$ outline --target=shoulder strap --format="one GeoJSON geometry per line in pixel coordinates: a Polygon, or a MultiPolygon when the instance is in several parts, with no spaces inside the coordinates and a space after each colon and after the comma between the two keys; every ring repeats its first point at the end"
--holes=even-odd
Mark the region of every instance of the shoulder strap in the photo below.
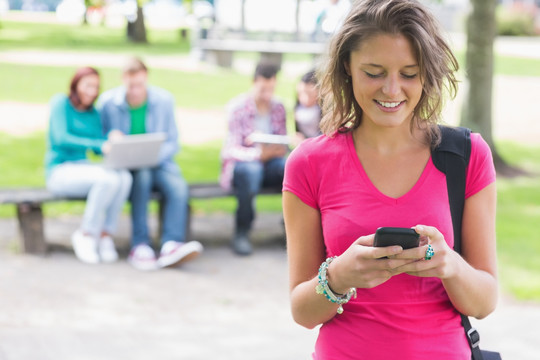
{"type": "MultiPolygon", "coordinates": [[[[455,127],[439,126],[441,133],[441,142],[432,152],[432,160],[437,169],[446,174],[447,187],[454,237],[454,250],[461,254],[461,237],[462,219],[465,200],[465,194],[467,167],[469,162],[471,149],[470,129],[462,127],[455,127]]],[[[473,328],[467,316],[461,314],[461,321],[465,331],[471,350],[473,360],[484,360],[479,346],[480,336],[477,330],[473,328]]]]}
{"type": "Polygon", "coordinates": [[[461,252],[461,237],[462,217],[465,199],[465,188],[467,167],[469,162],[471,148],[470,135],[470,130],[463,127],[455,127],[439,126],[441,133],[441,142],[432,152],[432,160],[437,169],[446,175],[449,202],[453,226],[454,238],[454,250],[459,253],[461,252]]]}

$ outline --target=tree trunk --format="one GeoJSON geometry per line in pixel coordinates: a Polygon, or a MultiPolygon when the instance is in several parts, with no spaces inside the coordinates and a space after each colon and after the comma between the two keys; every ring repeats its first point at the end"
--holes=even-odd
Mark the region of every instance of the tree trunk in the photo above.
{"type": "Polygon", "coordinates": [[[144,21],[144,17],[142,9],[139,5],[137,8],[137,19],[133,22],[128,21],[127,28],[127,36],[130,41],[137,43],[148,43],[147,38],[146,29],[144,21]]]}
{"type": "Polygon", "coordinates": [[[466,68],[468,87],[461,119],[462,125],[471,128],[474,132],[479,132],[491,148],[496,169],[500,175],[517,175],[519,170],[511,167],[502,159],[497,150],[493,140],[492,119],[493,65],[493,46],[496,30],[495,12],[496,0],[471,0],[472,10],[467,22],[467,35],[466,68]]]}

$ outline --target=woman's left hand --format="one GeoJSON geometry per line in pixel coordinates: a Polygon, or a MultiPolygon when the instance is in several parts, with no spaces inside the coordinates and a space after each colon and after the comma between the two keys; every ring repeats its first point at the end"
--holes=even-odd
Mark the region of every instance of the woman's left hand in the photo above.
{"type": "Polygon", "coordinates": [[[420,236],[420,247],[405,250],[400,254],[394,257],[398,259],[416,259],[417,261],[399,267],[392,270],[393,275],[404,273],[415,276],[424,277],[435,277],[443,279],[452,277],[456,272],[459,255],[454,250],[449,247],[440,231],[436,227],[418,225],[413,228],[420,236]],[[428,260],[426,260],[426,254],[430,244],[435,254],[428,260]]]}

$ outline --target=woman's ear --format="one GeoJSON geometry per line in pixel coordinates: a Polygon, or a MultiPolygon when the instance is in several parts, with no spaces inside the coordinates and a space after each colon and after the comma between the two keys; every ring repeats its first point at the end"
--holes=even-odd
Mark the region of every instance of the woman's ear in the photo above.
{"type": "Polygon", "coordinates": [[[350,76],[351,76],[350,66],[349,62],[345,61],[344,62],[343,64],[347,75],[350,76]]]}

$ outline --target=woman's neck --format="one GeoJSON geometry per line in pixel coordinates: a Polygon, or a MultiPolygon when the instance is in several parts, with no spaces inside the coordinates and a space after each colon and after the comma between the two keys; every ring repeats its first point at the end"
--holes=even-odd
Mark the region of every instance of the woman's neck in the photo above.
{"type": "Polygon", "coordinates": [[[84,112],[90,110],[92,106],[93,105],[87,106],[83,104],[80,104],[76,106],[77,105],[72,104],[72,105],[76,110],[80,112],[84,112]]]}
{"type": "Polygon", "coordinates": [[[425,146],[425,132],[414,126],[411,132],[410,122],[404,122],[401,126],[395,127],[383,127],[367,122],[362,122],[360,126],[352,132],[353,138],[357,147],[369,148],[370,150],[383,155],[390,155],[402,152],[412,147],[425,146]]]}

